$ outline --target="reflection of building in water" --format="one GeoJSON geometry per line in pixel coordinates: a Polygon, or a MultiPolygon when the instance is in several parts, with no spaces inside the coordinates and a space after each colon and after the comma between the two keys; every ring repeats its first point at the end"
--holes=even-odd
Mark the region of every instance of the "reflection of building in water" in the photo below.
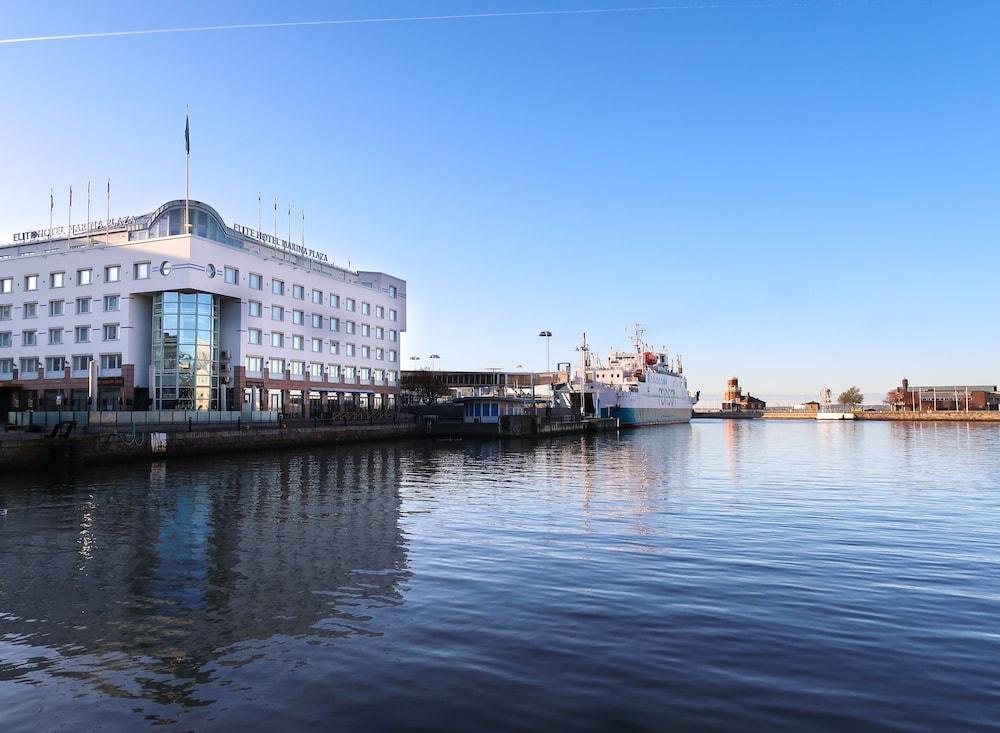
{"type": "Polygon", "coordinates": [[[284,455],[266,462],[224,462],[205,478],[201,468],[153,467],[148,488],[130,480],[114,483],[85,504],[58,497],[54,508],[14,512],[17,524],[7,523],[4,543],[31,545],[29,552],[0,551],[0,589],[5,589],[0,634],[15,634],[22,651],[15,666],[0,662],[0,674],[9,679],[42,672],[88,679],[101,689],[120,684],[121,669],[102,672],[106,664],[72,664],[72,658],[127,654],[130,695],[186,705],[187,685],[216,661],[220,651],[251,639],[308,634],[348,635],[367,628],[373,608],[403,602],[398,583],[406,574],[406,547],[400,526],[399,447],[388,444],[382,447],[340,451],[335,455],[284,455]],[[24,664],[24,658],[43,660],[56,654],[63,658],[52,669],[48,661],[24,664]]]}

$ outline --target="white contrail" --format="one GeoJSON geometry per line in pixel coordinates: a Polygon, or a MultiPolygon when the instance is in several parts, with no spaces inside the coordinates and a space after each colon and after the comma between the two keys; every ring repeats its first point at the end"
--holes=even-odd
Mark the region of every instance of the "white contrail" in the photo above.
{"type": "Polygon", "coordinates": [[[765,2],[741,4],[701,4],[583,9],[490,12],[444,15],[387,17],[255,23],[136,30],[96,32],[0,39],[0,45],[7,45],[53,41],[105,38],[233,30],[288,28],[299,27],[386,23],[394,23],[544,16],[608,14],[720,9],[750,9],[818,7],[843,4],[835,0],[817,5],[804,2],[765,2]]]}

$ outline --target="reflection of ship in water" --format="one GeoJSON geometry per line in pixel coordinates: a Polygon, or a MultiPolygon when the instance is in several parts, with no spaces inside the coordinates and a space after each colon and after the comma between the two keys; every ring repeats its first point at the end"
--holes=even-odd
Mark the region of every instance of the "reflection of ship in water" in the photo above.
{"type": "Polygon", "coordinates": [[[40,508],[36,496],[3,527],[5,547],[22,546],[22,552],[0,552],[0,635],[9,639],[0,664],[0,679],[28,680],[43,674],[89,680],[94,687],[113,694],[184,705],[200,704],[193,696],[194,681],[207,679],[223,654],[240,654],[244,641],[301,635],[336,637],[378,631],[371,628],[378,608],[403,602],[398,582],[406,576],[406,547],[400,527],[399,446],[390,445],[326,454],[283,455],[267,462],[223,462],[205,472],[203,465],[152,467],[149,487],[128,485],[107,472],[100,492],[82,504],[64,493],[40,508]]]}

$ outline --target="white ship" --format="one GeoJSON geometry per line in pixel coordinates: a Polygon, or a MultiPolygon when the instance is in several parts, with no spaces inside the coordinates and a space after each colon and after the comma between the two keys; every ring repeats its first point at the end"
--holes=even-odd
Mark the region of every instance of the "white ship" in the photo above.
{"type": "Polygon", "coordinates": [[[558,393],[563,399],[556,399],[584,415],[619,419],[621,427],[689,422],[692,416],[692,409],[699,396],[690,394],[680,358],[676,357],[671,364],[665,351],[655,351],[642,341],[642,328],[637,324],[633,339],[634,349],[630,351],[610,351],[605,362],[591,356],[584,333],[580,353],[580,364],[570,384],[558,393]]]}

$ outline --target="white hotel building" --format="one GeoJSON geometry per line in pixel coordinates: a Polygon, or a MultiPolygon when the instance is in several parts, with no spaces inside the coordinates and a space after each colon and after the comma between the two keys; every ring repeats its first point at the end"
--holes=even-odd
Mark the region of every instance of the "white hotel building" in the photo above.
{"type": "Polygon", "coordinates": [[[331,265],[324,254],[239,225],[227,226],[215,210],[201,202],[174,200],[145,215],[54,230],[16,234],[14,244],[0,247],[0,415],[9,410],[126,410],[165,409],[226,410],[268,409],[304,416],[328,414],[342,408],[391,408],[397,404],[401,339],[406,327],[406,283],[385,273],[349,270],[331,265]],[[186,210],[190,224],[188,234],[181,229],[186,210]]]}

